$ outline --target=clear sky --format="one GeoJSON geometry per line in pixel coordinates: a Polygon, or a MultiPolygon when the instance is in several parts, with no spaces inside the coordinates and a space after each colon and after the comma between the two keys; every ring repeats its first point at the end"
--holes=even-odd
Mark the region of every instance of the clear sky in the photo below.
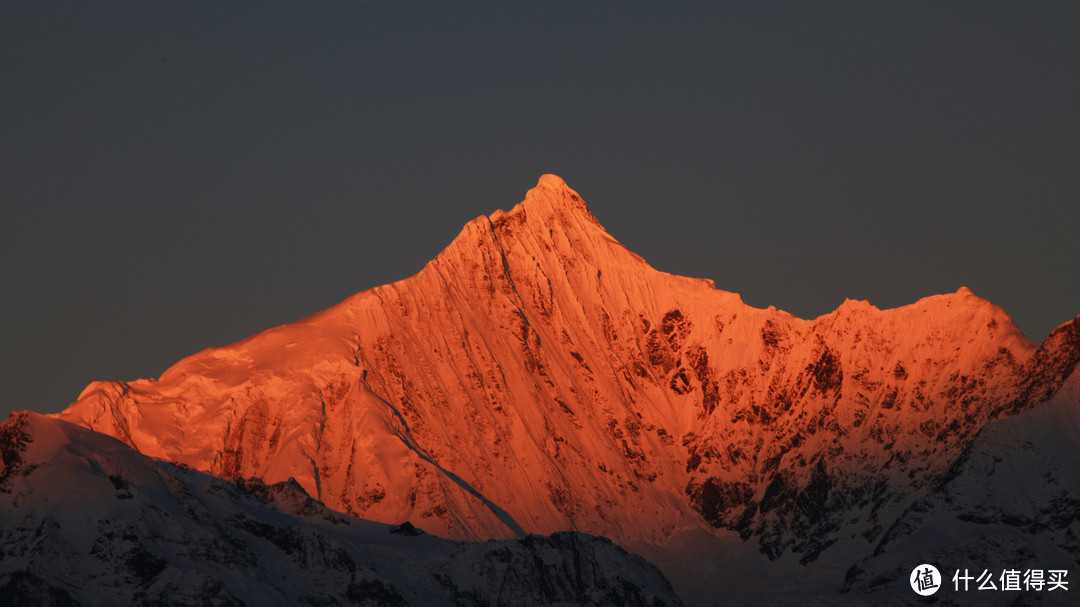
{"type": "Polygon", "coordinates": [[[758,308],[773,305],[805,318],[827,313],[848,297],[891,308],[964,286],[1005,308],[1036,342],[1080,308],[1080,2],[746,2],[660,3],[456,2],[192,3],[0,2],[0,415],[12,409],[60,410],[91,380],[154,377],[182,357],[324,309],[360,290],[410,276],[446,245],[469,219],[517,204],[542,173],[557,173],[579,192],[611,234],[660,270],[710,279],[758,308]]]}

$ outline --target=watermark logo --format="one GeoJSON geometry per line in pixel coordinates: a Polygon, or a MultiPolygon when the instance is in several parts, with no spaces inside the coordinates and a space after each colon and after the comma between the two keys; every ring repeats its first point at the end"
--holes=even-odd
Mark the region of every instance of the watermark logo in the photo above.
{"type": "Polygon", "coordinates": [[[920,564],[912,572],[909,581],[913,591],[922,596],[929,596],[934,594],[940,589],[942,580],[941,575],[938,569],[932,565],[928,564],[920,564]]]}
{"type": "Polygon", "coordinates": [[[972,575],[975,570],[969,571],[966,567],[961,575],[961,570],[957,570],[952,579],[955,591],[969,591],[973,587],[980,591],[1018,591],[1022,590],[1032,592],[1068,591],[1069,580],[1066,579],[1070,571],[1063,569],[1029,569],[1022,571],[1018,569],[1005,569],[998,575],[985,568],[978,576],[972,575]]]}

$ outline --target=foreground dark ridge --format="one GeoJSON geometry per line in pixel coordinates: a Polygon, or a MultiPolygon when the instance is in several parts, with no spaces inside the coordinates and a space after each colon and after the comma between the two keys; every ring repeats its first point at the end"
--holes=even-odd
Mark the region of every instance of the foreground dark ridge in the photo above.
{"type": "Polygon", "coordinates": [[[292,482],[267,486],[256,479],[234,484],[185,468],[151,460],[110,437],[32,413],[16,413],[0,426],[0,604],[9,605],[493,605],[680,605],[679,600],[655,567],[604,539],[571,532],[480,544],[455,542],[427,535],[408,524],[394,527],[345,516],[325,508],[292,482]]]}

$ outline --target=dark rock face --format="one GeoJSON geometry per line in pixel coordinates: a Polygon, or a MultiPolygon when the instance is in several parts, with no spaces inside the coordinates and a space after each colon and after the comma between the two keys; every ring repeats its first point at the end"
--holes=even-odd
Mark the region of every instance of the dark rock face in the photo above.
{"type": "Polygon", "coordinates": [[[42,607],[77,607],[81,605],[61,584],[48,581],[34,572],[22,570],[7,574],[6,579],[0,586],[0,607],[19,607],[29,605],[38,605],[42,607]]]}
{"type": "MultiPolygon", "coordinates": [[[[800,358],[792,347],[798,342],[795,328],[770,319],[760,331],[764,350],[760,370],[728,372],[730,379],[718,395],[734,429],[746,423],[752,429],[741,436],[735,429],[697,433],[687,437],[687,471],[692,475],[685,492],[693,508],[713,526],[737,531],[743,539],[756,538],[762,554],[771,560],[793,552],[804,565],[813,562],[841,536],[860,536],[872,546],[902,508],[941,482],[964,448],[985,424],[1047,402],[1057,393],[1080,362],[1080,318],[1061,326],[1022,364],[1006,348],[980,353],[977,364],[922,360],[876,361],[885,350],[898,358],[896,346],[881,346],[892,338],[871,327],[844,326],[842,316],[816,329],[818,345],[800,358]],[[869,342],[877,345],[860,361],[859,349],[869,342]],[[757,376],[771,379],[764,390],[757,376]]],[[[992,317],[985,330],[999,330],[1002,324],[992,317]]],[[[914,348],[928,351],[929,343],[914,348]]]]}
{"type": "Polygon", "coordinates": [[[1030,365],[1030,370],[1014,408],[1018,410],[1049,400],[1065,380],[1080,364],[1080,315],[1071,321],[1064,324],[1051,333],[1036,352],[1030,365]]]}
{"type": "Polygon", "coordinates": [[[634,567],[642,567],[646,570],[652,568],[644,559],[628,554],[608,540],[569,532],[563,532],[545,536],[530,535],[517,543],[494,549],[486,549],[474,560],[468,560],[468,574],[462,578],[475,580],[467,585],[444,578],[444,587],[455,596],[455,604],[538,605],[617,605],[650,607],[668,604],[662,595],[642,591],[642,584],[665,586],[667,581],[654,579],[635,579],[634,567]],[[632,565],[612,575],[596,566],[613,558],[632,565]],[[500,589],[495,595],[485,600],[483,589],[500,589]]]}
{"type": "Polygon", "coordinates": [[[28,421],[28,415],[21,413],[14,413],[7,422],[0,425],[0,492],[11,492],[6,487],[9,478],[19,472],[23,464],[22,452],[26,443],[32,439],[26,429],[28,421]]]}

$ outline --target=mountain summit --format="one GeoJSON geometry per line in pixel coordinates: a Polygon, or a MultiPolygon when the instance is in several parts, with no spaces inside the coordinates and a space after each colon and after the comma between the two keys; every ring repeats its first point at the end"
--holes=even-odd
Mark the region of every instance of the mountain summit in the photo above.
{"type": "Polygon", "coordinates": [[[940,481],[983,425],[1037,405],[1055,394],[1080,361],[1075,319],[1038,346],[1025,338],[1002,309],[964,289],[887,311],[850,299],[832,313],[808,321],[775,309],[755,309],[707,281],[658,272],[607,234],[577,193],[555,175],[545,175],[518,206],[470,221],[454,241],[415,276],[363,292],[317,315],[185,358],[155,380],[92,383],[59,417],[116,437],[150,457],[174,461],[226,478],[257,477],[270,484],[292,479],[331,508],[389,524],[409,520],[433,534],[459,539],[489,539],[573,529],[603,535],[648,553],[702,534],[771,559],[813,564],[827,553],[869,552],[900,513],[940,481]]]}

